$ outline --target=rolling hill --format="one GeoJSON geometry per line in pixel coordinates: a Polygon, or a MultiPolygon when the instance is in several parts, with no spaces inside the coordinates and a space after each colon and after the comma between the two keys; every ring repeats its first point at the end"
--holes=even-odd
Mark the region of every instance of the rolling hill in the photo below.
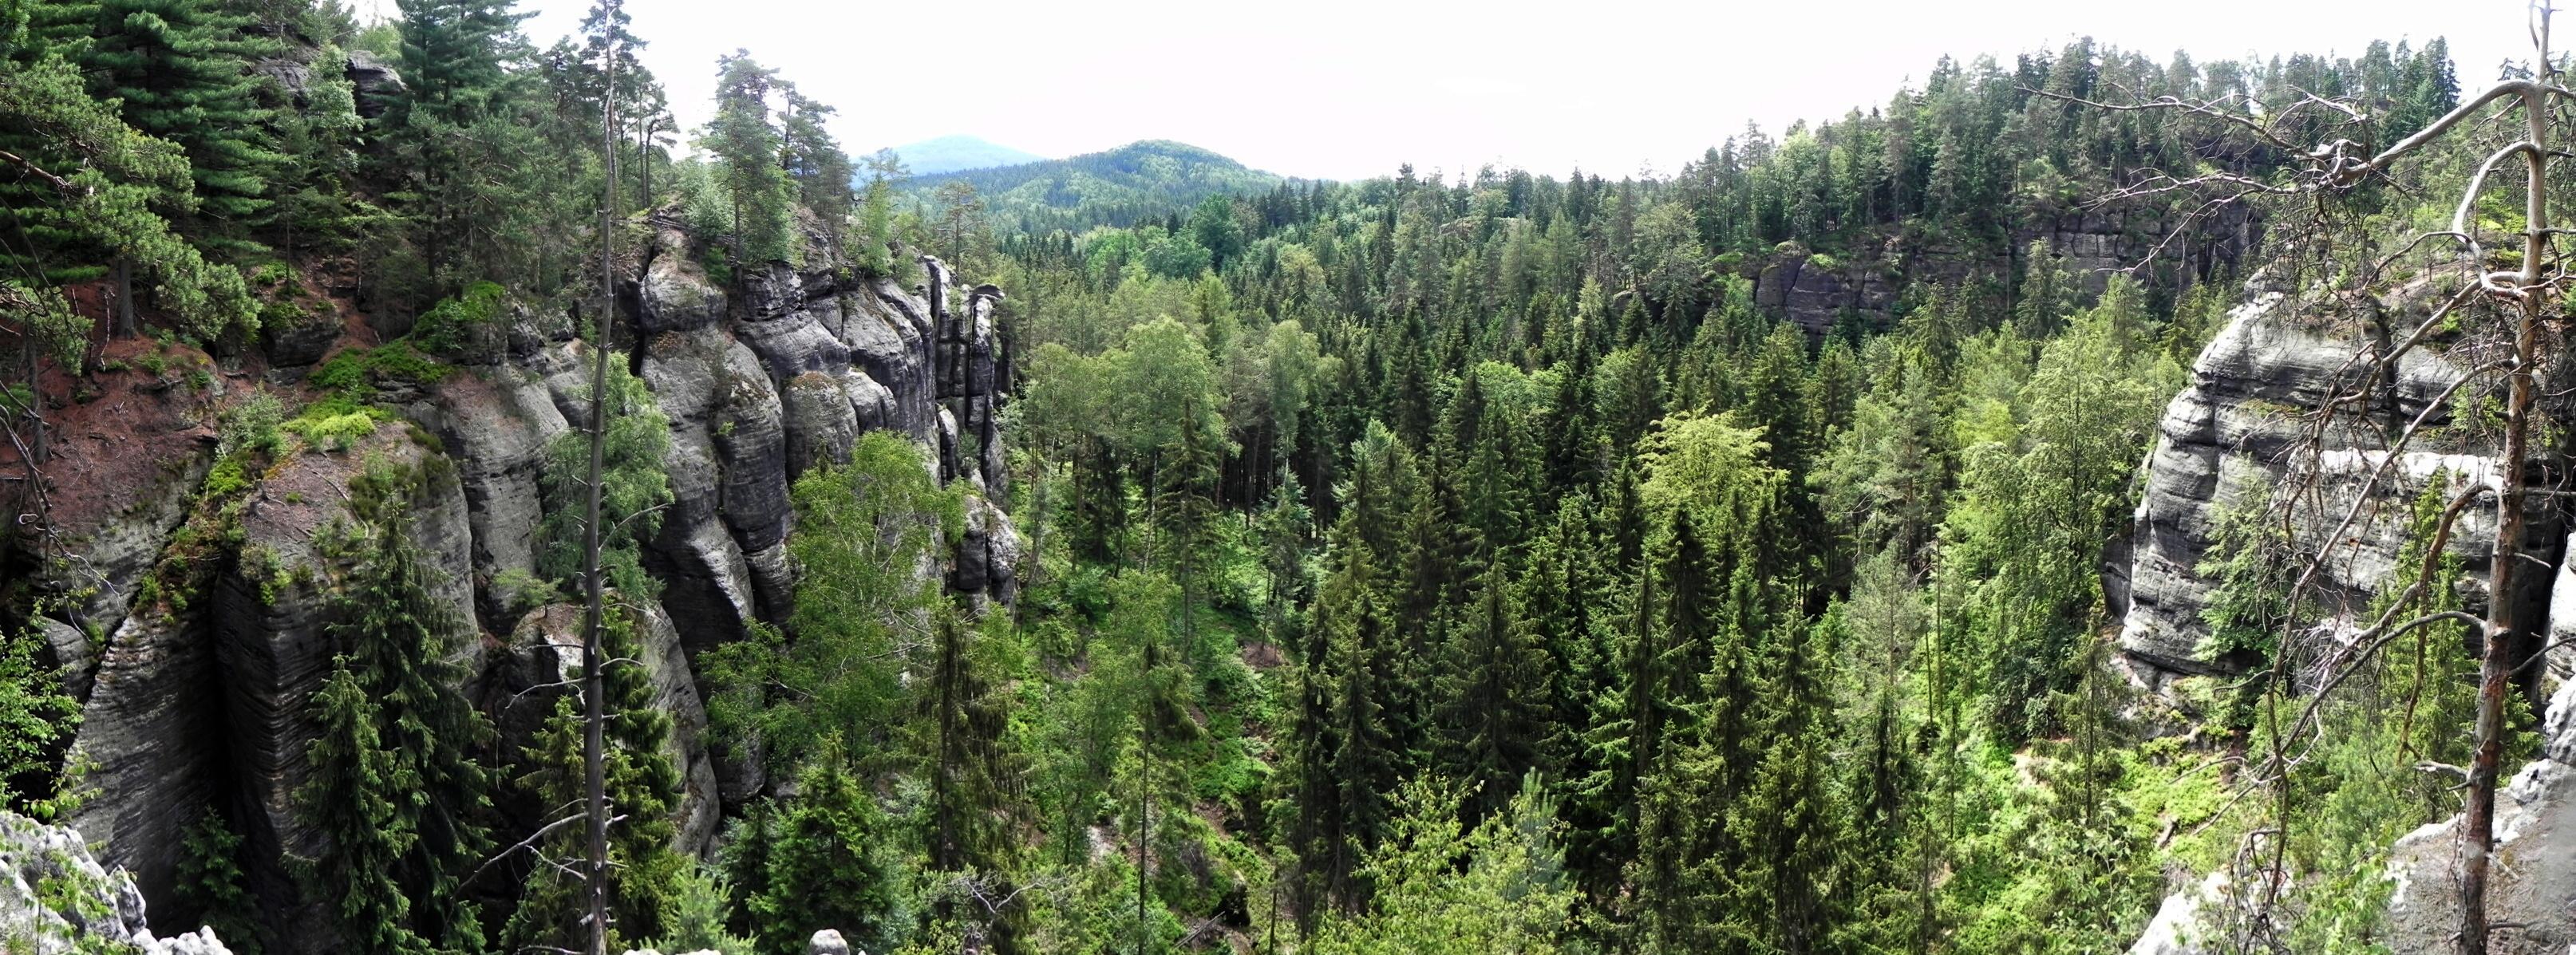
{"type": "Polygon", "coordinates": [[[967,170],[1016,165],[1044,161],[1047,157],[966,135],[949,135],[892,148],[915,175],[928,176],[967,170]]]}
{"type": "Polygon", "coordinates": [[[985,201],[996,227],[1044,231],[1060,227],[1077,231],[1097,225],[1125,226],[1190,208],[1212,194],[1267,192],[1288,179],[1252,168],[1210,150],[1167,140],[1146,140],[1097,153],[1003,167],[965,170],[942,175],[918,174],[904,185],[906,190],[927,199],[943,183],[959,180],[972,184],[985,201]]]}

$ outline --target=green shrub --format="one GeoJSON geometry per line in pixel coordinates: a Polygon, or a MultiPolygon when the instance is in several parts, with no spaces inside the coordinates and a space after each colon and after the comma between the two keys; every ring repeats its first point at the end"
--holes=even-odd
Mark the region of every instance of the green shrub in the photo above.
{"type": "Polygon", "coordinates": [[[349,413],[324,416],[306,415],[284,426],[287,430],[305,439],[311,446],[328,451],[344,451],[360,440],[372,435],[376,425],[376,418],[364,410],[349,413]]]}
{"type": "Polygon", "coordinates": [[[283,403],[263,387],[223,411],[218,426],[218,457],[229,457],[246,450],[267,454],[275,454],[282,446],[279,428],[284,419],[283,403]]]}
{"type": "Polygon", "coordinates": [[[443,300],[419,318],[407,337],[421,349],[436,354],[454,354],[471,344],[473,329],[491,324],[498,319],[506,292],[500,285],[487,281],[472,283],[460,296],[443,300]]]}
{"type": "Polygon", "coordinates": [[[314,371],[308,380],[313,386],[334,396],[360,402],[374,399],[377,384],[387,381],[399,381],[417,385],[433,384],[452,369],[401,339],[373,349],[351,349],[340,352],[314,371]]]}

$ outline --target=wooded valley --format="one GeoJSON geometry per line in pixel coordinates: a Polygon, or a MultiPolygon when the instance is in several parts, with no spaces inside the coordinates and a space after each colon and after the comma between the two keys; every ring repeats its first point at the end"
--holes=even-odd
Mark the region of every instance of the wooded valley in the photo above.
{"type": "Polygon", "coordinates": [[[1357,182],[1283,178],[1179,142],[925,177],[834,138],[904,100],[824,104],[748,50],[722,59],[709,123],[682,130],[617,0],[542,45],[509,0],[403,0],[371,22],[337,0],[0,0],[0,504],[0,952],[1512,953],[2557,952],[2576,935],[2576,572],[2567,567],[2569,430],[2564,161],[2575,105],[2546,41],[2499,85],[2457,72],[2443,40],[2247,62],[2150,55],[2088,40],[2046,53],[1941,60],[1881,101],[1777,131],[1710,129],[1707,153],[1666,176],[1411,167],[1357,182]]]}

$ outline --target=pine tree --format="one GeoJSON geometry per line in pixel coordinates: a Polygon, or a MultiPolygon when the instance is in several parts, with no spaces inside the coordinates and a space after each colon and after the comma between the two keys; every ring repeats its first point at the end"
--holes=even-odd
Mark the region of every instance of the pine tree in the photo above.
{"type": "Polygon", "coordinates": [[[275,42],[256,40],[246,32],[257,20],[215,0],[89,0],[37,7],[48,19],[38,29],[56,39],[64,56],[80,66],[95,97],[118,100],[126,122],[147,135],[180,144],[189,160],[201,217],[223,225],[234,237],[263,221],[271,204],[269,180],[287,160],[274,149],[271,111],[259,105],[259,79],[250,70],[251,61],[275,53],[275,42]]]}
{"type": "Polygon", "coordinates": [[[772,261],[789,261],[795,254],[791,182],[779,160],[786,145],[773,117],[770,97],[782,87],[776,72],[752,59],[746,49],[720,58],[715,113],[701,137],[701,146],[715,157],[730,206],[730,247],[736,266],[748,267],[772,261]]]}
{"type": "Polygon", "coordinates": [[[792,84],[782,84],[784,107],[779,114],[781,146],[786,172],[799,204],[811,212],[832,246],[836,249],[853,210],[855,166],[825,125],[836,109],[802,95],[792,84]]]}
{"type": "Polygon", "coordinates": [[[208,342],[229,331],[256,332],[256,307],[238,270],[208,260],[172,223],[197,209],[190,163],[179,145],[140,133],[86,89],[79,69],[59,56],[25,42],[25,9],[0,10],[0,111],[0,144],[19,180],[3,195],[15,215],[16,235],[0,247],[0,263],[14,274],[0,285],[32,357],[41,350],[68,368],[80,364],[88,348],[88,324],[73,313],[67,300],[43,285],[96,279],[111,260],[118,265],[117,334],[135,334],[134,279],[145,279],[159,304],[180,319],[180,330],[208,342]]]}
{"type": "Polygon", "coordinates": [[[414,239],[425,255],[425,300],[483,278],[507,278],[503,268],[537,239],[526,217],[548,204],[532,174],[540,146],[531,130],[508,114],[521,95],[522,78],[510,68],[530,55],[516,26],[529,15],[512,11],[517,0],[397,0],[405,92],[389,103],[378,123],[391,148],[376,156],[377,168],[405,186],[394,196],[414,211],[414,239]]]}

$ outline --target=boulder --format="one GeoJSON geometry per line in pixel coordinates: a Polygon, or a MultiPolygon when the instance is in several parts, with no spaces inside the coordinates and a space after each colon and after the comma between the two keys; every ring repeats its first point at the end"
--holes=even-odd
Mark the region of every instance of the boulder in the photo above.
{"type": "Polygon", "coordinates": [[[283,310],[278,314],[264,316],[259,332],[265,352],[272,368],[285,369],[312,365],[322,360],[344,332],[344,328],[335,316],[299,307],[283,310]]]}
{"type": "Polygon", "coordinates": [[[721,382],[724,391],[713,429],[713,449],[719,466],[721,513],[746,552],[764,550],[785,540],[789,521],[787,441],[780,398],[766,376],[736,374],[721,382]]]}
{"type": "Polygon", "coordinates": [[[849,459],[851,447],[859,429],[856,404],[845,389],[846,375],[838,376],[809,371],[787,381],[781,389],[786,443],[785,448],[787,473],[791,482],[819,464],[845,464],[849,459]]]}
{"type": "Polygon", "coordinates": [[[253,63],[252,72],[273,82],[290,105],[300,109],[308,104],[312,70],[307,64],[286,58],[271,58],[253,63]]]}
{"type": "Polygon", "coordinates": [[[850,348],[808,312],[800,310],[772,320],[737,323],[733,329],[735,336],[756,355],[773,381],[782,382],[808,372],[837,375],[851,366],[850,348]]]}
{"type": "Polygon", "coordinates": [[[633,317],[638,332],[648,335],[665,331],[688,330],[715,326],[726,317],[728,305],[724,292],[711,283],[689,255],[690,240],[676,229],[666,228],[657,236],[638,288],[638,306],[633,317]]]}
{"type": "Polygon", "coordinates": [[[485,375],[453,373],[432,389],[431,399],[406,407],[408,416],[438,438],[452,456],[464,491],[472,533],[473,578],[478,586],[478,608],[487,630],[503,631],[511,624],[504,618],[522,599],[507,583],[533,575],[537,531],[544,515],[541,483],[548,444],[571,428],[535,375],[505,366],[485,375]]]}
{"type": "Polygon", "coordinates": [[[925,303],[895,289],[890,282],[879,282],[842,321],[841,340],[848,346],[854,366],[889,394],[892,416],[881,427],[904,431],[921,440],[932,435],[932,406],[937,398],[925,303]]]}
{"type": "Polygon", "coordinates": [[[362,117],[373,119],[381,116],[388,110],[388,99],[408,93],[407,87],[396,69],[371,52],[364,50],[350,50],[344,75],[354,86],[357,110],[362,117]]]}
{"type": "Polygon", "coordinates": [[[38,617],[32,622],[44,644],[46,658],[40,662],[63,674],[66,691],[76,699],[86,699],[89,695],[90,679],[95,667],[95,650],[87,633],[75,626],[47,617],[38,617]]]}
{"type": "Polygon", "coordinates": [[[229,955],[229,949],[209,927],[164,938],[156,937],[147,923],[145,898],[132,877],[122,869],[110,870],[94,858],[81,833],[67,826],[49,826],[0,809],[0,948],[16,955],[54,955],[106,951],[129,951],[144,955],[229,955]]]}

